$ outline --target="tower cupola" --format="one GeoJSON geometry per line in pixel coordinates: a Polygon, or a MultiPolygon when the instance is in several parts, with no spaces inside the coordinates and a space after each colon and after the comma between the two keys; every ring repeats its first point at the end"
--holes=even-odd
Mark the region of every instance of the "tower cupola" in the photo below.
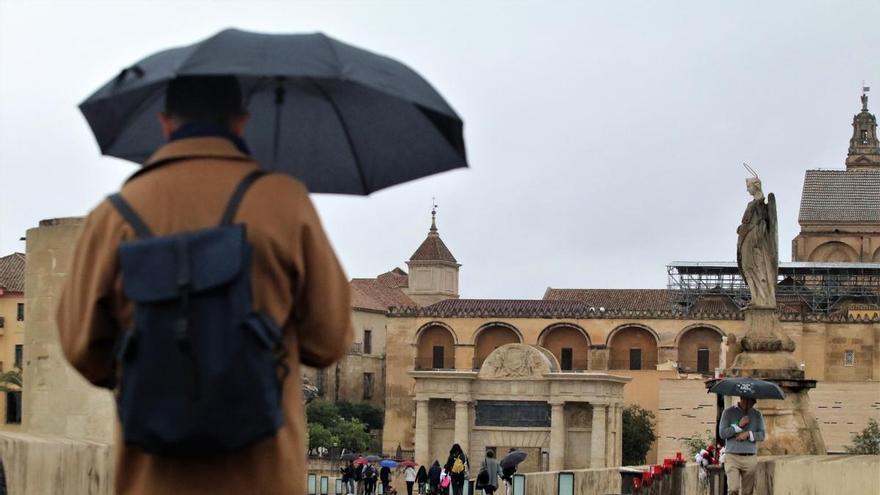
{"type": "Polygon", "coordinates": [[[460,265],[440,237],[436,222],[436,203],[431,210],[432,217],[428,235],[407,262],[409,273],[409,287],[405,289],[410,298],[422,305],[429,305],[442,300],[459,297],[458,288],[460,265]]]}
{"type": "Polygon", "coordinates": [[[860,169],[880,169],[880,144],[877,137],[877,124],[875,116],[868,111],[868,87],[863,87],[861,98],[862,107],[860,112],[853,117],[853,135],[850,141],[846,162],[847,170],[860,169]]]}

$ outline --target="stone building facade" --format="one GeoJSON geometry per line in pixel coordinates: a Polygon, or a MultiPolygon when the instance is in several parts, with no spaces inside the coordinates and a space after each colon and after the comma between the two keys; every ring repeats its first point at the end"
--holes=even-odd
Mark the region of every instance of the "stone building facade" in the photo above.
{"type": "MultiPolygon", "coordinates": [[[[24,348],[24,333],[26,310],[24,290],[25,272],[25,255],[21,253],[14,253],[0,258],[0,372],[7,372],[22,368],[24,348]]],[[[3,400],[0,406],[0,429],[14,431],[19,430],[22,418],[22,391],[17,391],[3,392],[3,400]]]]}

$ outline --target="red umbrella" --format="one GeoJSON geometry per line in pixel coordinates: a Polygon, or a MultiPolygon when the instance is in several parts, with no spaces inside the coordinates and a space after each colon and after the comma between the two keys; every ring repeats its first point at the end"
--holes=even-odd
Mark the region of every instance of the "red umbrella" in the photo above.
{"type": "Polygon", "coordinates": [[[416,462],[409,460],[404,460],[406,461],[401,461],[399,464],[400,467],[414,467],[418,465],[416,462]]]}
{"type": "Polygon", "coordinates": [[[353,461],[351,462],[356,465],[364,465],[368,463],[368,462],[365,458],[361,457],[359,457],[353,461]]]}

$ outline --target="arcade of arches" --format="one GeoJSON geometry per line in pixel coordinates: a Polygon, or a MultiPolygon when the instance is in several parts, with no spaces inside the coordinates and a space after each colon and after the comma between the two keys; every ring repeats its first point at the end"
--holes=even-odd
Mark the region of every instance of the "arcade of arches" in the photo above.
{"type": "MultiPolygon", "coordinates": [[[[653,370],[662,361],[656,334],[650,328],[639,325],[624,325],[611,332],[607,346],[594,346],[587,332],[575,324],[558,323],[547,327],[539,335],[536,344],[552,353],[559,364],[560,371],[611,370],[653,370]],[[607,348],[607,365],[591,363],[591,355],[607,348]]],[[[463,344],[457,339],[453,328],[443,323],[435,322],[423,326],[417,334],[414,370],[480,369],[486,358],[495,350],[504,345],[514,343],[524,343],[518,330],[513,326],[502,323],[485,324],[476,331],[473,344],[463,344]],[[473,347],[473,362],[469,356],[456,362],[456,347],[473,347]]],[[[723,332],[710,326],[695,325],[681,330],[675,339],[674,354],[665,358],[676,361],[680,371],[690,373],[712,374],[723,362],[722,354],[723,332]]]]}

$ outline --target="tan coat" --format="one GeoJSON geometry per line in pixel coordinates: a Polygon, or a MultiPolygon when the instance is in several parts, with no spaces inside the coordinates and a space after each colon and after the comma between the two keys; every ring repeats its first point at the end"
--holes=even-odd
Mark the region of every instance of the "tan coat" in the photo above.
{"type": "MultiPolygon", "coordinates": [[[[352,339],[349,285],[325,234],[304,185],[287,175],[273,174],[259,179],[249,190],[238,211],[236,222],[246,223],[248,239],[255,251],[252,272],[254,306],[283,324],[291,372],[283,387],[285,422],[275,437],[266,439],[234,455],[208,460],[184,460],[156,457],[117,441],[116,491],[125,494],[306,494],[306,432],[302,397],[300,363],[321,367],[334,362],[346,352],[352,339]]],[[[106,199],[88,215],[64,288],[57,315],[61,346],[70,363],[95,385],[109,386],[118,371],[112,365],[112,347],[120,330],[130,327],[134,308],[122,295],[117,247],[121,241],[135,238],[133,231],[106,199]]],[[[177,160],[136,176],[124,185],[122,194],[156,235],[216,226],[235,185],[258,165],[223,138],[188,138],[164,145],[148,162],[148,168],[164,161],[177,160]]]]}

